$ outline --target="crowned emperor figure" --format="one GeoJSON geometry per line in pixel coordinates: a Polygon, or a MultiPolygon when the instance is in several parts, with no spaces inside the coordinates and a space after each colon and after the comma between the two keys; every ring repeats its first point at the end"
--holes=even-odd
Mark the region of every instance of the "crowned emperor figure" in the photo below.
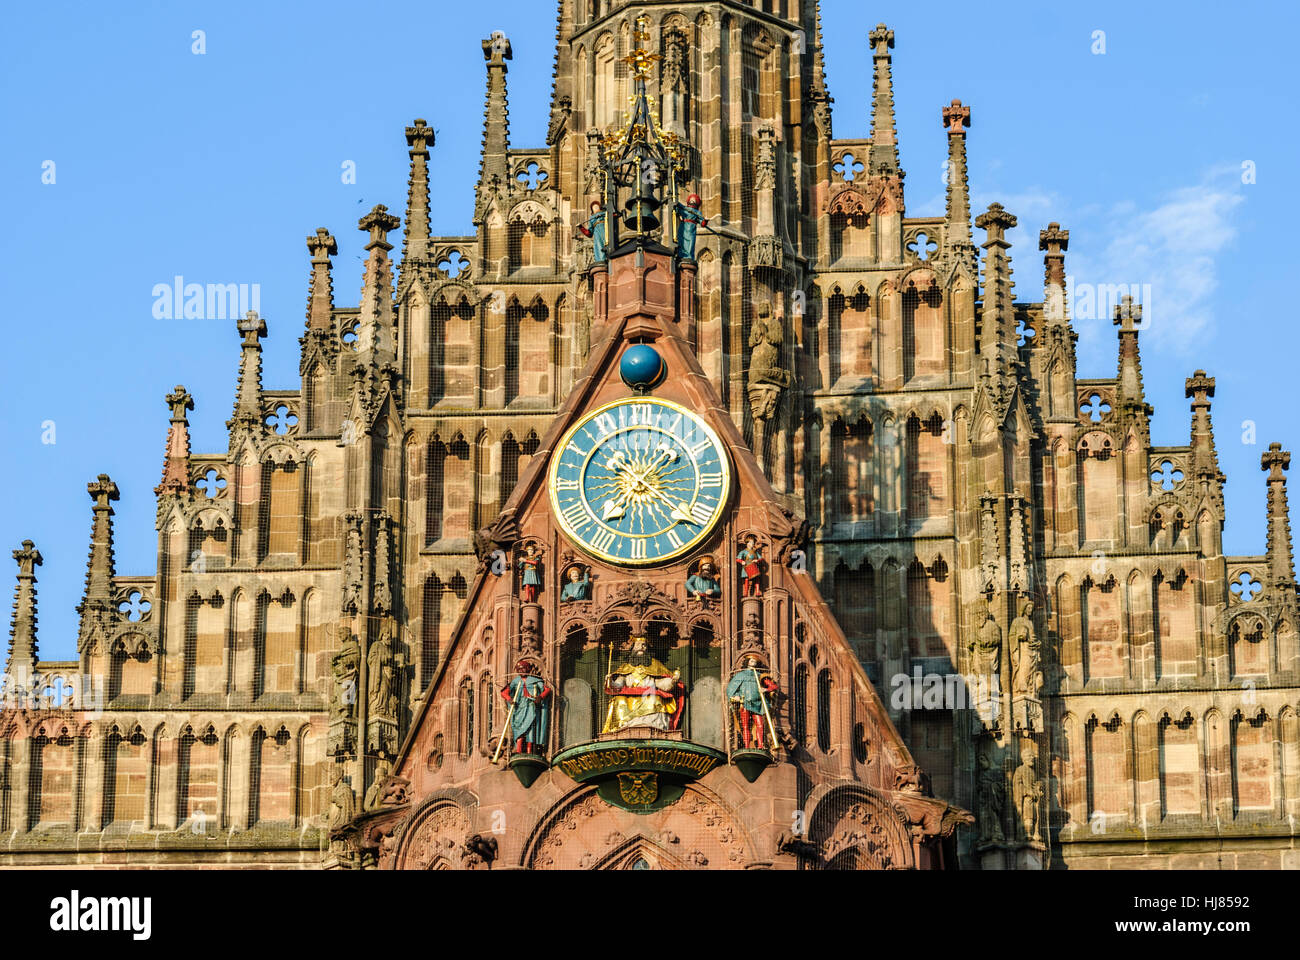
{"type": "Polygon", "coordinates": [[[680,671],[670,670],[658,660],[649,655],[646,637],[634,637],[628,660],[616,667],[606,678],[605,693],[611,698],[602,733],[610,733],[630,727],[646,727],[664,731],[678,729],[685,697],[685,688],[680,679],[680,671]]]}

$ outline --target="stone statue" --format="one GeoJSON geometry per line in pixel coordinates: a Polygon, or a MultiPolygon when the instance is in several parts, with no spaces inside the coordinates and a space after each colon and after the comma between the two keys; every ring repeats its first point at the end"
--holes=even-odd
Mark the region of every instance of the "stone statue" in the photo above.
{"type": "Polygon", "coordinates": [[[386,627],[381,632],[378,639],[372,643],[368,655],[368,687],[369,709],[371,717],[395,717],[396,702],[391,630],[386,627]]]}
{"type": "Polygon", "coordinates": [[[749,341],[751,349],[748,379],[750,383],[767,383],[784,386],[788,378],[780,365],[780,350],[783,339],[781,318],[772,317],[770,304],[765,301],[758,305],[757,316],[752,324],[749,341]]]}
{"type": "Polygon", "coordinates": [[[591,585],[590,568],[576,562],[567,568],[566,575],[567,581],[562,589],[561,602],[587,601],[591,599],[591,585]]]}
{"type": "Polygon", "coordinates": [[[391,771],[391,766],[389,761],[380,759],[376,764],[374,778],[366,793],[363,803],[363,810],[369,810],[378,806],[381,799],[383,786],[391,771]]]}
{"type": "Polygon", "coordinates": [[[1039,822],[1040,803],[1045,794],[1045,789],[1035,770],[1035,756],[1031,753],[1025,753],[1022,758],[1022,762],[1013,775],[1012,786],[1012,797],[1016,812],[1023,826],[1026,838],[1032,841],[1041,841],[1042,837],[1039,822]]]}
{"type": "Polygon", "coordinates": [[[748,377],[748,392],[753,417],[757,420],[769,420],[774,417],[782,388],[788,384],[788,375],[781,365],[780,353],[783,337],[782,320],[771,315],[771,307],[766,301],[758,305],[756,317],[752,325],[748,342],[751,349],[748,377]]]}
{"type": "Polygon", "coordinates": [[[1005,782],[1002,770],[996,766],[988,752],[984,751],[979,753],[978,800],[978,824],[981,843],[996,843],[1003,842],[1002,820],[1005,803],[1005,782]]]}
{"type": "Polygon", "coordinates": [[[680,671],[671,671],[662,663],[649,655],[646,637],[632,637],[632,649],[626,662],[614,669],[605,679],[605,692],[610,701],[602,733],[611,733],[628,727],[648,727],[660,730],[674,730],[680,724],[685,697],[685,687],[680,678],[680,671]]]}
{"type": "Polygon", "coordinates": [[[1008,636],[1009,650],[1012,660],[1014,693],[1033,697],[1038,695],[1042,682],[1040,645],[1032,620],[1034,605],[1032,600],[1026,599],[1021,606],[1020,614],[1011,623],[1008,636]]]}
{"type": "Polygon", "coordinates": [[[712,599],[720,597],[721,591],[719,575],[712,555],[707,555],[700,560],[697,570],[686,578],[686,588],[688,596],[699,599],[712,599]]]}
{"type": "Polygon", "coordinates": [[[980,600],[975,604],[974,635],[968,643],[971,654],[971,666],[977,676],[996,676],[999,672],[999,664],[1002,639],[1002,632],[992,614],[987,600],[980,600]]]}
{"type": "Polygon", "coordinates": [[[330,798],[330,811],[328,817],[328,826],[333,829],[339,828],[352,819],[355,814],[355,796],[341,768],[336,769],[333,787],[330,798]]]}
{"type": "Polygon", "coordinates": [[[352,721],[356,716],[356,704],[359,692],[357,686],[360,652],[359,646],[355,638],[349,633],[332,659],[333,687],[331,698],[331,718],[352,721]]]}

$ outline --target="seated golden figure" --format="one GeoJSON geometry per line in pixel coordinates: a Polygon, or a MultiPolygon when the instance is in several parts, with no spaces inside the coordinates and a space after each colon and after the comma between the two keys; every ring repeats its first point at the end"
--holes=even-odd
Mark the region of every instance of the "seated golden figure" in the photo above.
{"type": "Polygon", "coordinates": [[[649,655],[646,637],[633,637],[631,652],[627,660],[612,671],[605,679],[605,692],[610,701],[602,733],[612,733],[629,727],[644,727],[665,731],[677,729],[680,724],[685,697],[685,687],[677,670],[670,671],[664,664],[649,655]]]}

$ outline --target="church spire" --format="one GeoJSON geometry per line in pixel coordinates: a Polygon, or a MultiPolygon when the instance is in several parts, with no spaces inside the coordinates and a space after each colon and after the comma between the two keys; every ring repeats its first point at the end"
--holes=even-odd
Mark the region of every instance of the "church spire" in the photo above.
{"type": "Polygon", "coordinates": [[[479,182],[480,190],[498,191],[507,187],[507,155],[509,140],[507,86],[506,77],[508,69],[505,62],[512,59],[511,43],[502,31],[494,31],[490,37],[482,41],[483,54],[487,63],[487,85],[484,128],[479,182]]]}
{"type": "Polygon", "coordinates": [[[950,105],[942,107],[942,120],[948,135],[948,157],[946,173],[946,223],[945,238],[946,246],[955,251],[968,250],[973,253],[974,247],[971,228],[966,147],[966,132],[971,123],[971,109],[955,98],[950,105]]]}
{"type": "Polygon", "coordinates": [[[13,551],[13,557],[18,564],[17,584],[11,624],[11,640],[6,671],[11,676],[30,674],[37,661],[37,615],[35,566],[42,565],[43,559],[31,540],[24,540],[19,550],[13,551]]]}
{"type": "Polygon", "coordinates": [[[873,108],[871,168],[871,174],[897,172],[899,168],[892,82],[890,49],[894,48],[894,32],[881,22],[867,37],[872,46],[874,70],[873,83],[873,108]]]}
{"type": "Polygon", "coordinates": [[[337,254],[336,240],[325,227],[317,228],[314,236],[309,236],[306,240],[308,250],[311,255],[312,274],[309,295],[306,326],[309,331],[329,332],[332,322],[333,298],[331,268],[331,256],[337,254]]]}
{"type": "Polygon", "coordinates": [[[815,2],[814,7],[814,34],[812,46],[812,68],[811,91],[809,98],[813,105],[813,118],[823,139],[829,140],[832,135],[832,120],[831,107],[834,98],[830,96],[826,80],[820,2],[815,2]]]}
{"type": "Polygon", "coordinates": [[[112,521],[114,513],[111,503],[120,499],[119,489],[107,474],[100,474],[97,480],[88,484],[88,493],[94,502],[91,540],[84,598],[77,612],[84,614],[95,609],[104,610],[111,608],[112,584],[115,573],[112,521]]]}
{"type": "Polygon", "coordinates": [[[358,323],[358,349],[363,352],[370,352],[372,359],[378,359],[381,353],[385,360],[395,355],[396,348],[394,327],[392,269],[388,254],[392,247],[386,236],[400,225],[399,219],[388,213],[385,205],[377,205],[358,221],[358,229],[369,232],[369,240],[365,247],[368,252],[365,270],[358,323]]]}
{"type": "Polygon", "coordinates": [[[186,412],[194,408],[192,397],[182,385],[177,385],[174,391],[165,398],[170,408],[171,421],[168,433],[162,478],[159,486],[155,488],[155,493],[160,496],[170,494],[181,494],[189,490],[190,445],[186,412]]]}
{"type": "Polygon", "coordinates": [[[1191,429],[1192,469],[1204,495],[1208,494],[1219,507],[1219,514],[1222,515],[1222,484],[1227,480],[1219,467],[1212,428],[1210,399],[1215,395],[1215,379],[1207,376],[1205,370],[1196,370],[1193,375],[1185,380],[1185,396],[1192,400],[1191,409],[1193,415],[1191,429]]]}
{"type": "Polygon", "coordinates": [[[242,338],[237,394],[231,419],[226,426],[232,431],[239,429],[254,429],[261,421],[261,349],[260,339],[268,335],[265,322],[256,311],[250,311],[236,323],[242,338]]]}
{"type": "Polygon", "coordinates": [[[402,255],[404,265],[407,258],[415,260],[425,260],[429,257],[430,205],[428,171],[429,150],[435,143],[435,132],[426,123],[425,119],[417,118],[413,126],[407,127],[405,133],[411,161],[402,255]]]}
{"type": "Polygon", "coordinates": [[[1045,252],[1044,259],[1045,274],[1044,313],[1045,320],[1050,324],[1059,324],[1066,323],[1068,319],[1068,306],[1066,299],[1065,251],[1069,248],[1069,230],[1062,230],[1058,222],[1050,222],[1046,229],[1040,231],[1039,249],[1045,252]]]}
{"type": "Polygon", "coordinates": [[[1113,324],[1119,327],[1119,361],[1118,374],[1120,391],[1128,403],[1144,406],[1144,399],[1138,338],[1138,329],[1142,320],[1142,305],[1134,303],[1131,296],[1125,295],[1114,309],[1113,324]]]}
{"type": "Polygon", "coordinates": [[[1294,590],[1295,577],[1292,556],[1292,546],[1286,486],[1285,470],[1289,469],[1290,453],[1282,450],[1280,443],[1272,443],[1267,451],[1261,456],[1261,469],[1268,472],[1267,483],[1267,554],[1269,569],[1269,586],[1294,590]]]}

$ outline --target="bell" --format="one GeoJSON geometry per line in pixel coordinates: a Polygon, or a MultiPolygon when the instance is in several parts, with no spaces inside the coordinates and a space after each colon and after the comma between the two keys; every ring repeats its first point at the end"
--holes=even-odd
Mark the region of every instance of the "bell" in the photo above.
{"type": "Polygon", "coordinates": [[[624,205],[626,212],[624,216],[624,222],[628,229],[643,233],[648,233],[658,228],[660,224],[656,212],[660,202],[652,196],[633,196],[626,201],[624,205]]]}

